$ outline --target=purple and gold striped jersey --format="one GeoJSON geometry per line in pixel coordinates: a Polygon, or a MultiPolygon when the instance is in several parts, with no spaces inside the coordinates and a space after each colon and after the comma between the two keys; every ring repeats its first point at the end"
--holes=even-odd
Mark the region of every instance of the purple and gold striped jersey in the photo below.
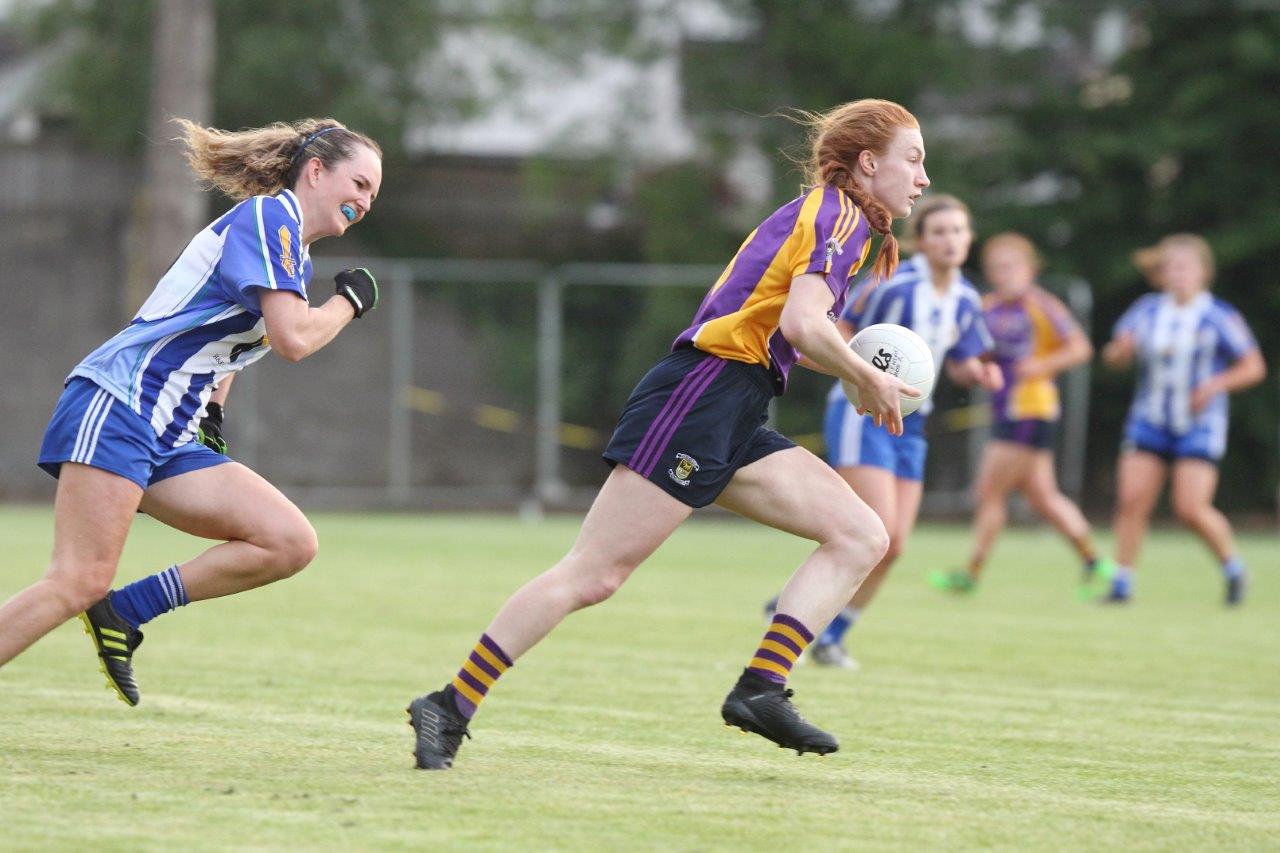
{"type": "Polygon", "coordinates": [[[1034,286],[1018,299],[1004,300],[990,293],[984,299],[984,319],[995,343],[994,356],[1004,378],[1004,387],[991,395],[992,412],[996,420],[1014,421],[1031,419],[1053,421],[1060,416],[1059,392],[1055,381],[1049,377],[1018,378],[1015,373],[1016,364],[1026,358],[1044,356],[1059,348],[1080,328],[1068,309],[1062,302],[1039,286],[1034,286]]]}
{"type": "Polygon", "coordinates": [[[726,359],[763,365],[772,371],[781,390],[798,356],[794,348],[779,331],[780,318],[793,278],[810,272],[823,275],[836,300],[830,316],[839,316],[846,298],[849,280],[865,261],[870,247],[870,229],[865,217],[847,194],[833,186],[818,187],[778,209],[750,234],[701,304],[690,327],[677,338],[672,348],[691,346],[726,359]]]}

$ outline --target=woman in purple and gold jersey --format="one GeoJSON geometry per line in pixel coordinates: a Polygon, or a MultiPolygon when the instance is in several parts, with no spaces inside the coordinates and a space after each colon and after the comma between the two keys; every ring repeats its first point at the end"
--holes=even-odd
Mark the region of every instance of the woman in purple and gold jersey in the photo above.
{"type": "Polygon", "coordinates": [[[785,681],[797,656],[846,601],[885,552],[888,537],[878,516],[820,459],[765,426],[769,401],[784,390],[789,371],[803,355],[806,364],[858,385],[865,410],[896,435],[903,430],[898,396],[908,387],[853,355],[831,321],[844,307],[850,278],[866,259],[872,230],[884,236],[874,267],[883,276],[891,273],[898,259],[891,218],[906,216],[929,182],[924,171],[924,146],[917,121],[904,107],[879,99],[847,103],[812,119],[811,190],[773,213],[747,237],[667,356],[639,382],[603,455],[613,468],[587,516],[575,545],[559,563],[518,590],[493,620],[453,680],[442,689],[414,700],[408,710],[416,735],[416,766],[426,769],[450,768],[473,714],[498,677],[572,612],[603,601],[697,508],[713,502],[761,523],[813,540],[818,546],[784,586],[775,620],[721,709],[725,722],[801,752],[833,753],[838,745],[832,736],[805,721],[790,703],[785,681]]]}
{"type": "Polygon", "coordinates": [[[1103,574],[1088,523],[1076,505],[1059,490],[1054,470],[1053,441],[1060,410],[1056,376],[1090,359],[1093,347],[1064,304],[1035,283],[1042,262],[1030,239],[1010,231],[988,238],[982,253],[983,272],[994,290],[984,298],[984,319],[994,342],[994,356],[1004,378],[1004,387],[991,394],[992,434],[985,448],[976,485],[975,542],[967,570],[932,574],[930,580],[937,587],[960,592],[971,591],[976,585],[990,551],[1006,520],[1009,493],[1020,490],[1034,510],[1066,536],[1082,559],[1086,581],[1103,574]]]}

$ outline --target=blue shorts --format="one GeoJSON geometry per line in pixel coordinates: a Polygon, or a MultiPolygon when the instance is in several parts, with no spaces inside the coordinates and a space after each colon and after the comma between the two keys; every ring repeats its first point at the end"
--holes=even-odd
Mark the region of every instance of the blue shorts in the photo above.
{"type": "Polygon", "coordinates": [[[39,467],[56,478],[63,462],[77,462],[108,471],[128,479],[144,489],[155,483],[181,474],[231,461],[228,457],[194,441],[174,448],[164,447],[150,424],[121,401],[90,380],[76,377],[67,384],[45,432],[38,461],[39,467]]]}
{"type": "Polygon", "coordinates": [[[1225,426],[1208,423],[1200,423],[1193,426],[1191,430],[1183,434],[1178,434],[1166,427],[1153,425],[1140,418],[1130,416],[1126,422],[1122,450],[1138,450],[1154,454],[1169,462],[1184,458],[1197,458],[1217,464],[1225,453],[1226,437],[1225,426]]]}
{"type": "Polygon", "coordinates": [[[629,398],[603,456],[610,465],[623,464],[682,502],[694,508],[710,505],[726,487],[737,470],[775,452],[796,446],[793,442],[766,426],[769,404],[777,389],[772,375],[765,367],[721,358],[687,347],[676,350],[653,367],[642,379],[629,398]]]}
{"type": "Polygon", "coordinates": [[[870,417],[859,414],[837,386],[828,399],[824,422],[824,434],[829,464],[836,468],[864,465],[886,469],[899,479],[923,481],[928,444],[924,434],[924,418],[916,412],[903,418],[904,432],[902,436],[892,436],[885,428],[876,426],[870,417]]]}
{"type": "Polygon", "coordinates": [[[1057,421],[1038,419],[1007,420],[998,418],[992,425],[990,439],[1018,444],[1037,450],[1053,450],[1057,421]]]}

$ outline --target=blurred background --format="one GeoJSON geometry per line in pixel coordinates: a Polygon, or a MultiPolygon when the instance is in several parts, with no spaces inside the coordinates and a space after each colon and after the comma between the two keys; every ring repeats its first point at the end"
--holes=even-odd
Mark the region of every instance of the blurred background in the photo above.
{"type": "MultiPolygon", "coordinates": [[[[1272,369],[1265,384],[1236,397],[1218,504],[1242,519],[1273,520],[1276,504],[1280,287],[1280,110],[1280,8],[1269,0],[1135,2],[1022,0],[216,0],[0,0],[0,256],[5,299],[0,318],[0,500],[47,500],[54,485],[33,463],[65,373],[128,320],[185,241],[230,202],[196,186],[171,140],[175,115],[230,129],[310,116],[332,116],[377,138],[386,152],[384,185],[372,215],[342,240],[317,244],[317,295],[340,264],[370,266],[384,286],[381,308],[300,366],[269,358],[239,379],[227,408],[230,451],[306,505],[452,507],[580,506],[607,472],[597,455],[630,388],[669,345],[747,232],[800,189],[803,132],[783,110],[821,110],[858,97],[886,97],[908,105],[922,121],[934,190],[958,195],[973,208],[978,239],[1011,228],[1032,236],[1047,258],[1045,284],[1069,300],[1101,345],[1118,315],[1147,288],[1129,254],[1172,231],[1202,232],[1218,254],[1216,293],[1242,309],[1272,369]]],[[[1061,478],[1093,516],[1110,513],[1116,451],[1134,377],[1097,368],[1069,375],[1061,478]]],[[[984,429],[981,408],[963,392],[941,389],[942,415],[932,419],[927,512],[959,512],[984,429]]],[[[818,452],[826,379],[801,371],[774,412],[779,428],[818,452]]]]}

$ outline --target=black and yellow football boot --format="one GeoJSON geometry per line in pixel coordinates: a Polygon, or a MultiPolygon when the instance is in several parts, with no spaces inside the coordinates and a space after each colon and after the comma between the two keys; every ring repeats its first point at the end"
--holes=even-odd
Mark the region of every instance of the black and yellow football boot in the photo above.
{"type": "Polygon", "coordinates": [[[92,639],[99,657],[101,671],[106,677],[110,688],[114,690],[121,700],[132,707],[140,702],[140,693],[134,677],[131,661],[132,655],[143,640],[143,632],[134,628],[116,613],[108,598],[104,597],[79,617],[83,624],[85,633],[92,639]]]}

